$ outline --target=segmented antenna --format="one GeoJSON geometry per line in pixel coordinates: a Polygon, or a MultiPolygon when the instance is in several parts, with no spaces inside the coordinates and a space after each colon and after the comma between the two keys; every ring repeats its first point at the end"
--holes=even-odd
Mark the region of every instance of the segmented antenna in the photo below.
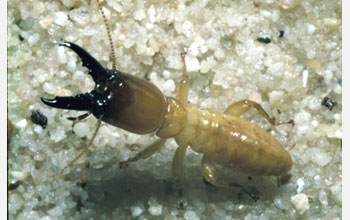
{"type": "Polygon", "coordinates": [[[102,6],[99,0],[96,0],[97,4],[98,4],[98,8],[102,16],[104,22],[108,37],[110,45],[110,47],[112,58],[112,70],[115,71],[116,69],[116,61],[114,49],[113,43],[110,31],[109,25],[108,25],[106,17],[102,8],[102,6]]]}
{"type": "Polygon", "coordinates": [[[88,146],[84,149],[72,160],[60,171],[59,175],[62,175],[64,171],[74,163],[84,154],[85,154],[92,145],[93,140],[94,140],[97,134],[101,124],[102,118],[99,118],[98,121],[96,129],[89,143],[88,142],[88,146]]]}
{"type": "MultiPolygon", "coordinates": [[[[113,43],[112,38],[110,31],[109,24],[108,26],[107,20],[99,0],[96,0],[97,4],[98,4],[98,8],[102,16],[105,26],[107,33],[110,46],[111,53],[112,57],[112,70],[115,71],[116,69],[116,61],[113,43]]],[[[98,121],[96,129],[90,141],[85,149],[84,149],[72,160],[60,171],[59,175],[62,175],[65,170],[78,160],[81,156],[87,152],[92,145],[93,142],[96,136],[101,125],[102,117],[98,119],[98,121]]],[[[91,114],[91,112],[86,114],[85,114],[75,118],[71,117],[67,118],[70,120],[78,120],[78,121],[84,118],[85,118],[91,114]]]]}

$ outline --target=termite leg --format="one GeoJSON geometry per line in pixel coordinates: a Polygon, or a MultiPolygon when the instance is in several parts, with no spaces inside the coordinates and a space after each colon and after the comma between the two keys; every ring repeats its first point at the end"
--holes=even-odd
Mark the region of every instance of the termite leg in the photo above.
{"type": "Polygon", "coordinates": [[[167,139],[161,139],[159,140],[158,140],[152,144],[148,146],[143,150],[139,152],[133,157],[128,159],[128,160],[120,162],[119,165],[120,168],[122,168],[126,167],[128,163],[137,161],[137,160],[141,159],[145,159],[151,156],[160,150],[160,149],[164,144],[166,140],[167,139]]]}
{"type": "Polygon", "coordinates": [[[85,154],[92,145],[95,138],[98,132],[101,125],[102,118],[99,118],[98,121],[96,129],[93,135],[86,148],[84,149],[72,160],[60,171],[59,175],[62,175],[66,169],[72,165],[74,163],[84,154],[85,154]]]}
{"type": "Polygon", "coordinates": [[[217,179],[215,165],[204,155],[202,159],[201,166],[201,167],[204,177],[206,180],[207,181],[213,185],[220,187],[238,187],[251,197],[254,201],[257,201],[258,197],[255,195],[251,193],[246,189],[244,187],[237,183],[229,183],[222,181],[218,181],[217,179]]]}
{"type": "Polygon", "coordinates": [[[283,122],[276,122],[276,121],[275,117],[272,117],[268,115],[261,105],[253,101],[248,100],[244,99],[246,100],[242,100],[236,103],[231,104],[225,111],[226,114],[228,114],[236,116],[240,116],[252,108],[256,108],[260,114],[270,122],[270,124],[274,125],[275,126],[283,124],[292,124],[293,127],[294,125],[294,121],[292,120],[287,121],[283,122]]]}
{"type": "Polygon", "coordinates": [[[277,185],[279,189],[281,185],[281,176],[277,176],[277,185]]]}
{"type": "Polygon", "coordinates": [[[183,168],[183,163],[186,152],[188,146],[185,144],[179,144],[179,146],[176,151],[173,158],[172,165],[172,173],[175,183],[175,187],[180,197],[179,208],[183,209],[182,191],[181,182],[180,180],[183,168]]]}
{"type": "Polygon", "coordinates": [[[92,112],[87,112],[89,113],[86,113],[82,115],[76,116],[78,117],[67,117],[67,119],[74,122],[82,120],[89,116],[91,113],[92,112]]]}
{"type": "Polygon", "coordinates": [[[293,151],[293,148],[297,145],[295,144],[291,145],[293,146],[288,147],[287,151],[290,152],[292,149],[293,151]]]}
{"type": "Polygon", "coordinates": [[[77,122],[78,122],[88,117],[91,113],[92,112],[87,112],[89,113],[86,113],[82,115],[80,115],[76,117],[67,117],[68,120],[73,121],[72,126],[72,130],[73,128],[77,122]]]}
{"type": "Polygon", "coordinates": [[[184,51],[182,54],[181,52],[181,57],[183,65],[183,73],[182,78],[179,85],[178,96],[178,100],[184,105],[186,105],[188,101],[188,94],[189,84],[188,75],[186,67],[185,58],[186,53],[184,51]]]}

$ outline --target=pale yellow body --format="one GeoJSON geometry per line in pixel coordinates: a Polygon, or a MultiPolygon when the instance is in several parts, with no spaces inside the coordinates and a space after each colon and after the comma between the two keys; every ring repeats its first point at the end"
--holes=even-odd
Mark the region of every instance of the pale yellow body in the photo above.
{"type": "MultiPolygon", "coordinates": [[[[157,135],[162,138],[174,137],[179,144],[190,146],[194,151],[204,154],[208,160],[221,164],[225,167],[234,169],[248,174],[278,176],[284,175],[291,169],[292,163],[291,156],[273,136],[263,129],[252,123],[239,117],[226,113],[215,112],[208,110],[199,109],[197,106],[188,104],[184,106],[178,101],[171,98],[167,98],[167,102],[168,110],[165,116],[165,120],[162,127],[158,130],[157,135]]],[[[239,104],[233,108],[241,107],[239,104]]]]}
{"type": "Polygon", "coordinates": [[[214,112],[207,110],[202,110],[193,105],[186,105],[187,115],[187,122],[182,130],[175,138],[178,142],[187,144],[195,151],[207,155],[209,159],[226,167],[235,169],[249,174],[260,175],[269,175],[278,176],[286,174],[290,170],[292,162],[289,154],[273,136],[258,126],[244,119],[224,113],[214,112]]]}
{"type": "Polygon", "coordinates": [[[162,138],[159,142],[155,143],[128,160],[120,163],[121,167],[129,162],[146,158],[157,152],[161,147],[166,139],[173,137],[179,145],[175,153],[172,163],[172,173],[175,180],[175,183],[181,199],[182,193],[180,179],[182,172],[182,166],[188,145],[195,151],[203,155],[201,166],[204,178],[213,185],[225,187],[239,187],[249,195],[255,201],[258,197],[252,194],[238,183],[228,183],[217,179],[216,174],[215,163],[222,165],[224,167],[251,175],[261,175],[282,177],[286,177],[292,166],[292,160],[290,155],[276,139],[266,131],[255,124],[239,117],[251,108],[256,108],[260,114],[268,120],[272,125],[276,125],[289,123],[293,124],[292,120],[285,122],[276,123],[274,117],[270,117],[258,103],[248,100],[243,100],[229,106],[224,113],[216,112],[200,109],[196,105],[187,104],[187,96],[188,82],[185,75],[180,85],[179,94],[179,100],[171,98],[166,98],[165,107],[166,111],[162,117],[164,120],[156,135],[162,138]]]}

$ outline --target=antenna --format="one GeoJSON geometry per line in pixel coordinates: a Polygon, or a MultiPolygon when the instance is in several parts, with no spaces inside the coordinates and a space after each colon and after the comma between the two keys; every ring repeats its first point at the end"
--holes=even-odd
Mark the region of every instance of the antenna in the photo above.
{"type": "Polygon", "coordinates": [[[98,4],[98,8],[102,16],[105,26],[107,33],[110,46],[111,53],[112,59],[112,70],[115,71],[116,69],[116,61],[114,49],[112,38],[110,31],[109,25],[108,25],[106,17],[102,8],[102,6],[99,0],[96,0],[97,4],[98,4]]]}
{"type": "MultiPolygon", "coordinates": [[[[109,26],[101,4],[99,0],[96,0],[97,4],[98,4],[98,8],[102,16],[104,22],[108,37],[112,58],[112,71],[116,71],[116,62],[114,48],[109,26]]],[[[90,141],[85,149],[84,149],[60,171],[59,175],[62,175],[65,170],[78,160],[81,156],[87,152],[89,148],[93,145],[93,142],[98,132],[101,125],[102,120],[101,116],[98,120],[97,126],[90,141]]],[[[91,112],[90,112],[77,117],[69,117],[68,119],[70,120],[77,121],[81,120],[85,118],[91,114],[91,112]]]]}
{"type": "Polygon", "coordinates": [[[96,129],[90,141],[85,149],[84,149],[72,160],[60,171],[59,175],[62,175],[64,171],[74,163],[84,154],[85,154],[92,145],[93,142],[97,134],[101,124],[102,117],[98,119],[98,121],[96,129]]]}

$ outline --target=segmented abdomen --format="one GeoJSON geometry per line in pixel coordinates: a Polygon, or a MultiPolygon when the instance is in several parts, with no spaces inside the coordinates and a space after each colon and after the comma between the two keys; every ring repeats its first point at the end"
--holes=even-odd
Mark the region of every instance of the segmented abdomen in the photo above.
{"type": "Polygon", "coordinates": [[[285,174],[290,170],[292,163],[291,158],[289,154],[274,137],[263,129],[248,121],[231,115],[199,109],[193,105],[186,106],[187,114],[187,122],[184,128],[179,135],[174,138],[179,142],[186,143],[190,145],[194,151],[205,154],[215,162],[227,167],[236,169],[250,174],[261,175],[268,175],[277,176],[285,174]]]}

